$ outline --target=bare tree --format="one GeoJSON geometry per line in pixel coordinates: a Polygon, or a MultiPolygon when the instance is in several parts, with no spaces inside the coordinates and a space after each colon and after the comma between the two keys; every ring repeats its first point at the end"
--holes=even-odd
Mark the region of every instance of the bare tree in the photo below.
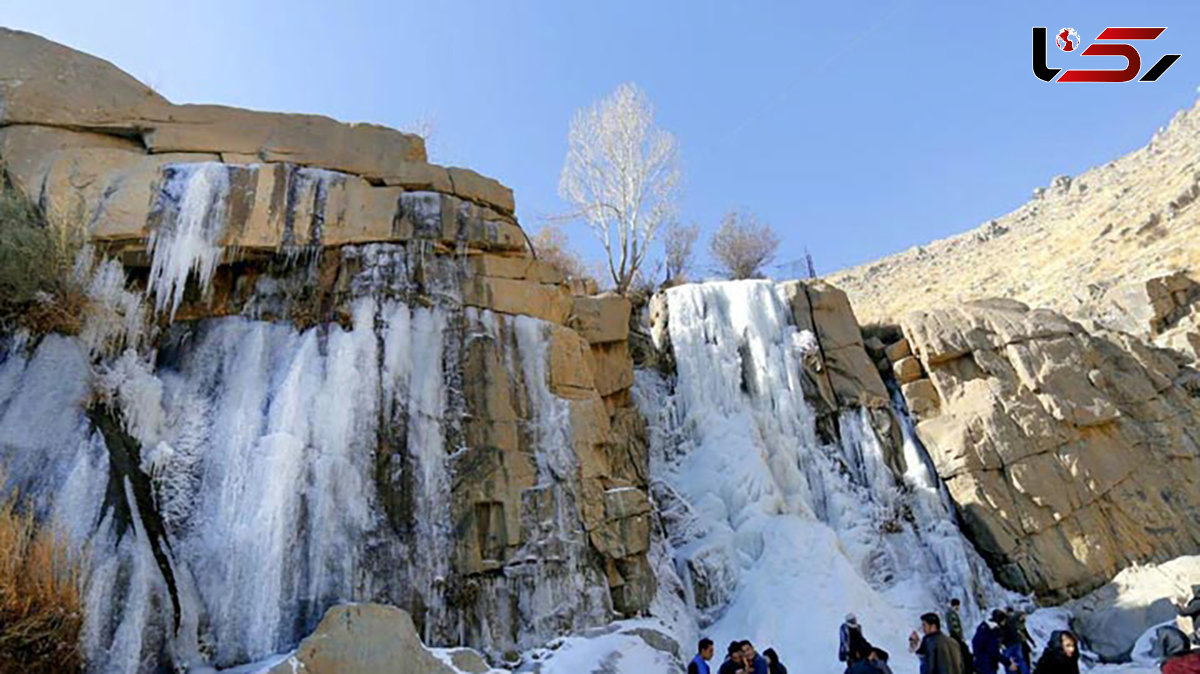
{"type": "Polygon", "coordinates": [[[655,126],[653,107],[644,93],[633,84],[623,84],[607,97],[588,109],[577,112],[571,123],[568,137],[569,147],[560,178],[559,193],[574,209],[572,216],[584,219],[604,246],[608,267],[616,291],[623,294],[628,290],[643,262],[661,224],[669,220],[675,212],[679,179],[677,142],[672,134],[655,126]]]}
{"type": "Polygon", "coordinates": [[[694,245],[699,235],[699,225],[681,225],[677,223],[672,223],[665,228],[663,236],[663,244],[665,256],[666,281],[671,282],[680,282],[686,279],[686,275],[691,265],[694,249],[694,245]]]}
{"type": "Polygon", "coordinates": [[[553,225],[545,225],[530,239],[539,258],[556,266],[569,278],[576,279],[589,279],[592,275],[582,258],[571,249],[566,234],[559,228],[553,225]]]}
{"type": "Polygon", "coordinates": [[[760,223],[754,214],[740,214],[734,210],[724,215],[721,225],[710,241],[710,252],[718,264],[719,270],[730,279],[759,278],[763,276],[762,270],[775,256],[780,241],[769,223],[760,223]]]}

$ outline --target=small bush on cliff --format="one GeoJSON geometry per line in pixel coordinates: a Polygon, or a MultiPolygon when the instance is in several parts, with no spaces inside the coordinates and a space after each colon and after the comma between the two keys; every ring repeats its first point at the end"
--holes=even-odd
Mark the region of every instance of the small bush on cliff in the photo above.
{"type": "Polygon", "coordinates": [[[82,618],[81,575],[78,560],[70,555],[61,541],[57,540],[49,529],[38,525],[30,513],[22,511],[15,498],[0,506],[0,672],[75,672],[83,670],[83,658],[79,647],[82,618]]]}
{"type": "Polygon", "coordinates": [[[36,207],[12,189],[0,188],[0,323],[32,330],[36,333],[61,332],[75,335],[80,329],[86,295],[74,272],[75,260],[85,241],[82,228],[49,222],[36,207]]]}
{"type": "Polygon", "coordinates": [[[772,227],[766,223],[760,223],[753,214],[743,214],[733,211],[724,216],[720,227],[710,241],[710,253],[718,265],[720,271],[730,279],[739,279],[762,278],[764,267],[773,260],[779,244],[779,240],[772,227]]]}

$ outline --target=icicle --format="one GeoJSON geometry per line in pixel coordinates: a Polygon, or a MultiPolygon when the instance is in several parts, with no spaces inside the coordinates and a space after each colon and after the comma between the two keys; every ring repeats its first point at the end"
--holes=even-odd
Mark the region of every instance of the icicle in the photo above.
{"type": "Polygon", "coordinates": [[[229,189],[228,169],[224,164],[213,162],[168,166],[163,170],[167,177],[157,207],[163,216],[157,228],[150,236],[148,247],[152,260],[147,292],[155,295],[155,309],[161,313],[168,309],[172,320],[182,300],[188,278],[194,273],[198,283],[206,297],[210,290],[210,283],[223,251],[220,240],[226,226],[226,200],[229,189]]]}

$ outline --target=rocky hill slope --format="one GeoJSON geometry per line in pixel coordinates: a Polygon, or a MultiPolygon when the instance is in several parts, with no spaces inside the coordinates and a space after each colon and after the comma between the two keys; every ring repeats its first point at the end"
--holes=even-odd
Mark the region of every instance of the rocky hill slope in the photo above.
{"type": "Polygon", "coordinates": [[[1145,147],[1075,177],[1057,176],[1050,186],[1036,189],[1031,200],[1013,212],[990,221],[973,230],[831,275],[827,280],[847,291],[862,323],[896,323],[906,311],[986,297],[1003,297],[1060,311],[1076,319],[1104,319],[1120,328],[1156,337],[1178,321],[1192,298],[1183,296],[1173,305],[1171,293],[1195,293],[1193,280],[1200,274],[1200,166],[1200,104],[1176,115],[1169,125],[1159,130],[1145,147]],[[1130,292],[1153,295],[1144,300],[1156,307],[1131,318],[1128,309],[1130,292]],[[1145,289],[1145,282],[1183,271],[1191,277],[1172,282],[1170,288],[1145,289]],[[1157,312],[1160,325],[1151,326],[1157,312]]]}

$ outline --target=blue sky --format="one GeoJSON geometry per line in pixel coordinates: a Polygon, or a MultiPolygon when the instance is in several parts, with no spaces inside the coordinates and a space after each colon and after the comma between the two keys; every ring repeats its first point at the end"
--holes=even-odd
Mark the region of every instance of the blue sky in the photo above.
{"type": "MultiPolygon", "coordinates": [[[[1076,174],[1144,144],[1178,109],[1193,105],[1200,82],[1200,2],[852,2],[808,3],[643,1],[565,2],[247,2],[19,2],[0,0],[0,24],[36,32],[112,61],[177,102],[209,102],[273,110],[321,113],[345,120],[409,126],[420,120],[433,121],[432,161],[470,166],[515,188],[521,223],[535,231],[548,215],[566,210],[556,194],[570,116],[625,81],[637,82],[656,104],[660,124],[679,137],[684,165],[683,220],[698,222],[707,234],[729,208],[753,211],[781,233],[780,262],[800,259],[810,249],[820,272],[828,272],[968,229],[1016,207],[1056,174],[1076,174]],[[1045,84],[1030,74],[1030,28],[1073,26],[1087,42],[1106,26],[1168,26],[1162,38],[1141,46],[1145,69],[1164,52],[1184,55],[1156,84],[1045,84]]],[[[568,225],[567,232],[587,256],[599,254],[582,225],[568,225]]],[[[1051,67],[1087,66],[1082,56],[1050,50],[1051,67]]],[[[1120,58],[1088,57],[1091,67],[1118,67],[1120,58]]]]}

